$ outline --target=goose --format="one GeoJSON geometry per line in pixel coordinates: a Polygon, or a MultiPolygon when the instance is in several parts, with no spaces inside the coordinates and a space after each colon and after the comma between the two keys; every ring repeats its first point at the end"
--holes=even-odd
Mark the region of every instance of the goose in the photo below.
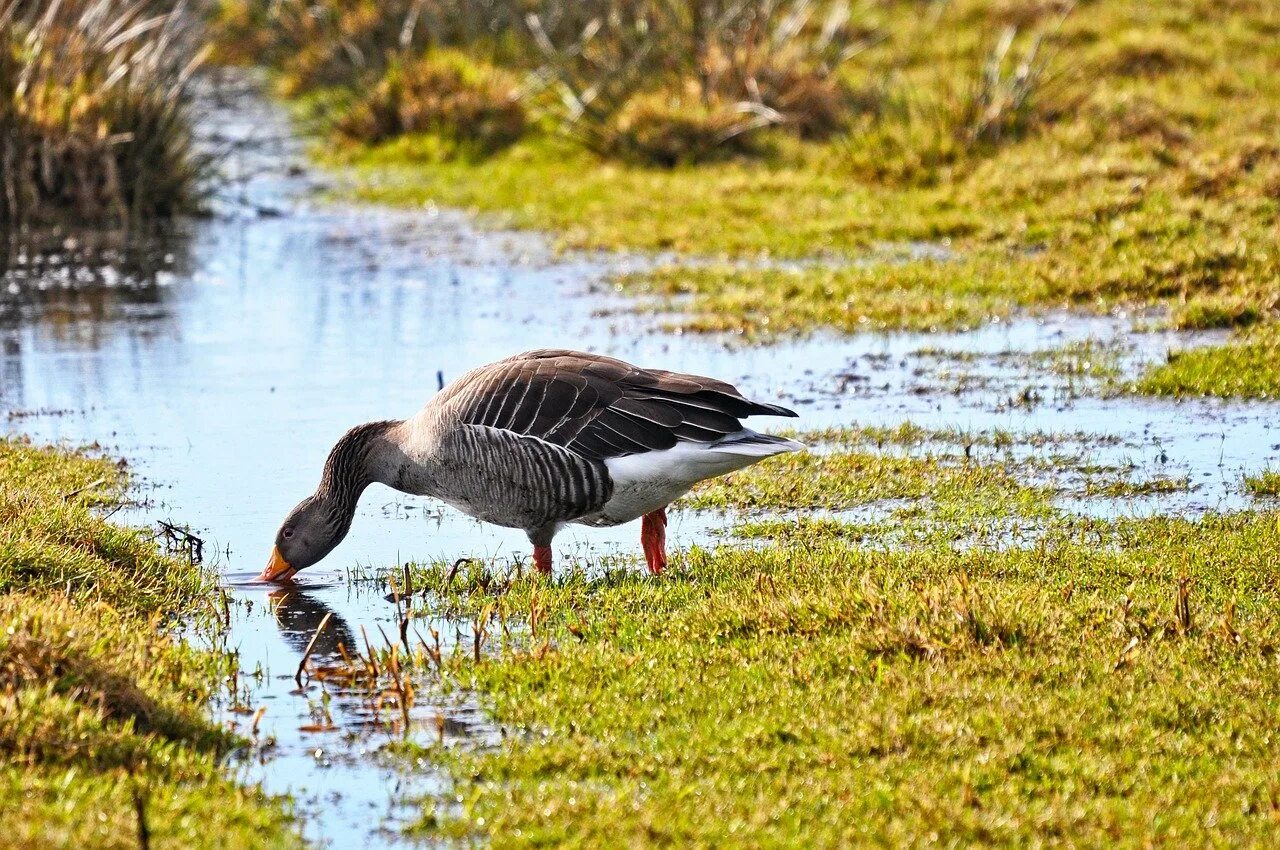
{"type": "Polygon", "coordinates": [[[361,492],[376,482],[403,492],[435,498],[481,521],[524,530],[533,546],[533,565],[545,576],[552,570],[552,539],[568,523],[608,527],[641,518],[641,543],[649,572],[657,576],[666,566],[666,507],[698,482],[745,467],[770,456],[804,449],[800,442],[747,429],[739,420],[756,415],[796,417],[794,410],[747,399],[729,383],[710,378],[636,366],[611,357],[568,350],[546,349],[527,352],[472,370],[441,390],[413,418],[360,424],[343,434],[329,454],[317,489],[292,510],[282,524],[260,581],[284,582],[328,555],[349,532],[361,492]]]}

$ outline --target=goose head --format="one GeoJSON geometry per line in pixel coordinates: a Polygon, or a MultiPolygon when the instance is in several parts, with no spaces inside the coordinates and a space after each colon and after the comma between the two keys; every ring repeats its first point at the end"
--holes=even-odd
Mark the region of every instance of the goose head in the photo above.
{"type": "Polygon", "coordinates": [[[287,516],[278,530],[268,563],[257,579],[261,581],[290,581],[298,572],[315,564],[328,555],[347,535],[354,517],[359,496],[370,483],[384,478],[383,470],[395,452],[395,442],[387,434],[399,422],[370,422],[351,429],[336,444],[327,459],[320,484],[314,493],[301,501],[287,516]]]}
{"type": "Polygon", "coordinates": [[[318,492],[300,502],[288,515],[278,530],[267,566],[257,578],[261,581],[289,581],[299,571],[315,564],[328,555],[345,537],[350,527],[354,506],[349,513],[341,502],[318,492]]]}

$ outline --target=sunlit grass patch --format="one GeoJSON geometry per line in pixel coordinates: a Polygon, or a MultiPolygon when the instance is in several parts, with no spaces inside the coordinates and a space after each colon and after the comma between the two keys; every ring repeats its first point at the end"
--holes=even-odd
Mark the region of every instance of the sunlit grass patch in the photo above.
{"type": "Polygon", "coordinates": [[[1158,475],[1153,477],[1133,479],[1127,478],[1116,478],[1097,481],[1088,481],[1085,486],[1085,496],[1127,497],[1164,495],[1189,491],[1191,486],[1188,476],[1174,476],[1158,475]]]}
{"type": "Polygon", "coordinates": [[[1249,474],[1244,476],[1243,480],[1245,488],[1250,494],[1255,496],[1276,497],[1280,496],[1280,470],[1269,467],[1255,474],[1249,474]]]}
{"type": "Polygon", "coordinates": [[[1187,492],[1191,484],[1184,475],[1143,475],[1134,463],[1122,457],[1098,459],[1099,450],[1118,447],[1116,439],[1082,434],[983,432],[923,428],[908,422],[895,427],[845,427],[794,434],[811,447],[807,452],[783,455],[699,485],[679,503],[689,509],[802,511],[814,509],[835,510],[881,508],[873,513],[917,526],[936,527],[941,535],[973,533],[987,521],[999,519],[1046,520],[1056,514],[1050,503],[1057,497],[1133,497],[1187,492]]]}
{"type": "Polygon", "coordinates": [[[102,510],[125,499],[121,469],[99,456],[38,448],[16,440],[0,441],[0,812],[11,826],[7,839],[16,847],[136,847],[141,816],[155,846],[207,847],[299,844],[286,811],[254,789],[239,786],[224,772],[220,759],[238,742],[210,722],[202,706],[219,690],[234,661],[227,654],[195,650],[173,635],[180,616],[194,628],[212,628],[208,600],[213,579],[195,564],[162,555],[144,532],[115,526],[101,517],[102,510]]]}
{"type": "Polygon", "coordinates": [[[1171,352],[1166,362],[1151,369],[1138,380],[1135,389],[1146,394],[1174,396],[1214,396],[1268,399],[1280,397],[1280,333],[1275,325],[1266,325],[1239,335],[1223,345],[1171,352]]]}
{"type": "Polygon", "coordinates": [[[1280,686],[1269,672],[1280,629],[1270,563],[1280,530],[1274,513],[1187,520],[1162,519],[1063,525],[1037,546],[1003,551],[937,549],[905,552],[864,549],[835,537],[819,537],[811,544],[690,551],[659,580],[638,575],[514,581],[494,595],[478,591],[469,604],[507,622],[535,621],[492,656],[456,659],[450,674],[480,690],[510,734],[495,750],[431,749],[459,777],[463,806],[427,804],[420,831],[511,846],[538,843],[821,844],[942,842],[1021,846],[1054,836],[1077,843],[1109,843],[1119,835],[1141,841],[1266,841],[1273,829],[1269,804],[1273,759],[1268,720],[1280,686]],[[1225,810],[1224,795],[1241,803],[1225,810]]]}
{"type": "Polygon", "coordinates": [[[691,267],[673,266],[621,276],[617,280],[625,291],[660,296],[673,324],[697,331],[743,333],[753,337],[809,331],[820,326],[845,331],[892,328],[937,329],[975,326],[1036,301],[1037,284],[1024,266],[1008,256],[999,260],[944,261],[929,259],[793,268],[691,267]]]}
{"type": "Polygon", "coordinates": [[[817,508],[845,508],[872,501],[929,499],[933,503],[964,501],[993,505],[1012,499],[1029,508],[1047,498],[1047,492],[1021,483],[1000,464],[967,463],[962,459],[928,455],[916,457],[870,451],[838,450],[829,452],[810,451],[785,455],[747,469],[701,483],[681,504],[694,509],[817,508]]]}
{"type": "Polygon", "coordinates": [[[787,431],[786,435],[814,444],[845,447],[872,446],[882,449],[886,446],[919,447],[937,443],[970,450],[975,446],[1004,450],[1020,447],[1035,449],[1053,448],[1073,445],[1083,448],[1097,448],[1118,445],[1124,441],[1118,435],[1083,431],[1021,431],[1006,429],[970,429],[958,427],[928,427],[909,420],[893,426],[879,426],[855,424],[803,431],[787,431]]]}

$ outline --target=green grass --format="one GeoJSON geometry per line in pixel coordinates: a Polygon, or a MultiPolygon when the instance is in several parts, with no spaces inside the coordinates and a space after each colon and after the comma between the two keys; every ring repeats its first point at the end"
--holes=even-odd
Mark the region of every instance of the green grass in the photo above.
{"type": "Polygon", "coordinates": [[[745,270],[735,266],[687,267],[672,265],[650,272],[639,272],[617,278],[624,290],[640,295],[659,296],[654,305],[671,314],[670,325],[695,331],[742,333],[756,339],[776,334],[801,333],[823,326],[849,332],[906,328],[922,330],[976,326],[992,318],[1042,303],[1044,296],[1028,265],[1008,257],[950,262],[927,260],[778,270],[773,268],[745,270]]]}
{"type": "Polygon", "coordinates": [[[1274,326],[1266,326],[1243,333],[1225,345],[1170,352],[1167,362],[1149,370],[1137,383],[1138,390],[1147,394],[1169,396],[1213,396],[1264,399],[1280,399],[1280,331],[1274,326]]]}
{"type": "Polygon", "coordinates": [[[162,555],[144,533],[105,522],[97,509],[118,504],[125,497],[122,471],[107,459],[0,440],[0,815],[6,823],[5,847],[138,847],[138,799],[154,847],[299,846],[289,813],[280,802],[232,782],[220,760],[238,741],[209,721],[203,707],[230,671],[231,657],[221,653],[195,650],[174,636],[178,616],[197,630],[215,628],[210,613],[211,577],[189,563],[162,555]]]}
{"type": "Polygon", "coordinates": [[[1030,132],[1001,144],[961,153],[955,161],[924,176],[908,168],[931,138],[914,132],[931,99],[951,97],[946,83],[972,75],[991,33],[1014,15],[1008,7],[972,1],[951,5],[932,37],[912,41],[918,19],[913,3],[886,4],[877,23],[890,37],[866,56],[858,74],[890,74],[899,88],[874,123],[828,145],[779,143],[771,158],[670,169],[644,168],[596,158],[564,142],[535,136],[488,160],[441,159],[430,140],[409,136],[380,147],[330,153],[353,168],[357,197],[412,206],[429,201],[499,214],[504,222],[552,230],[570,247],[666,250],[706,256],[803,258],[860,256],[879,243],[947,240],[959,262],[904,258],[871,266],[783,271],[737,267],[665,269],[625,279],[632,289],[695,295],[687,325],[699,329],[799,329],[965,325],[1032,305],[1106,309],[1117,304],[1166,304],[1177,326],[1245,324],[1272,317],[1279,259],[1268,233],[1277,210],[1273,189],[1280,177],[1280,154],[1267,130],[1280,94],[1270,56],[1257,48],[1274,30],[1274,10],[1261,3],[1217,4],[1187,0],[1141,15],[1115,0],[1079,7],[1062,27],[1057,51],[1060,74],[1030,132]],[[866,159],[881,164],[868,174],[866,159]]]}
{"type": "MultiPolygon", "coordinates": [[[[1177,328],[1268,326],[1276,320],[1280,257],[1274,238],[1280,158],[1271,125],[1280,101],[1280,75],[1267,45],[1278,29],[1273,5],[1255,0],[1227,4],[1186,0],[1140,11],[1118,0],[1078,4],[1052,41],[1052,71],[1017,133],[983,144],[959,144],[951,126],[997,32],[1014,23],[1026,38],[1051,21],[1054,4],[965,0],[947,5],[935,31],[921,32],[917,3],[889,2],[861,12],[884,39],[845,72],[858,88],[882,91],[875,110],[846,134],[823,144],[776,139],[768,155],[666,170],[601,159],[566,141],[536,134],[488,159],[442,157],[438,140],[410,135],[380,146],[331,149],[324,156],[353,175],[352,196],[410,207],[430,203],[477,209],[503,224],[548,229],[568,248],[659,250],[719,260],[823,259],[824,263],[796,268],[744,263],[674,265],[620,278],[625,291],[659,296],[637,304],[666,311],[685,330],[742,333],[758,340],[817,329],[961,328],[1026,310],[1160,307],[1177,328]],[[914,255],[905,246],[921,242],[943,245],[954,260],[914,255]]],[[[1267,365],[1251,355],[1235,373],[1202,384],[1204,393],[1271,395],[1267,365]]],[[[1168,376],[1140,382],[1142,391],[1196,392],[1168,376]]]]}
{"type": "Polygon", "coordinates": [[[426,806],[420,831],[504,846],[750,846],[841,845],[1038,846],[1263,845],[1275,834],[1273,716],[1280,685],[1272,670],[1280,629],[1271,555],[1280,543],[1280,515],[1261,512],[1202,520],[1085,521],[1058,528],[1037,546],[999,551],[938,548],[909,552],[866,549],[813,527],[803,544],[690,551],[661,579],[616,572],[590,581],[577,572],[554,582],[518,578],[495,597],[473,586],[462,603],[474,611],[489,605],[506,624],[539,612],[533,633],[517,631],[479,664],[459,655],[450,671],[461,684],[479,689],[508,733],[495,749],[432,751],[453,770],[459,805],[426,806]]]}
{"type": "MultiPolygon", "coordinates": [[[[894,428],[854,426],[794,434],[811,447],[809,451],[784,455],[700,484],[679,503],[685,508],[744,511],[879,508],[890,517],[889,527],[940,528],[946,535],[958,530],[973,533],[984,522],[1003,519],[1046,520],[1058,516],[1050,501],[1059,496],[1122,498],[1183,492],[1191,487],[1187,477],[1141,476],[1127,460],[1099,461],[1096,451],[1115,442],[1083,434],[976,432],[923,428],[908,422],[894,428]]],[[[861,526],[863,536],[871,526],[861,526]]]]}
{"type": "Polygon", "coordinates": [[[1162,495],[1185,492],[1191,489],[1188,477],[1157,476],[1152,478],[1136,480],[1118,479],[1086,483],[1085,493],[1089,496],[1100,496],[1114,498],[1162,495]]]}
{"type": "Polygon", "coordinates": [[[1022,483],[1000,463],[968,463],[961,459],[936,455],[904,456],[892,453],[843,449],[823,452],[811,451],[784,455],[731,474],[703,482],[681,504],[692,509],[782,509],[845,508],[873,501],[929,499],[935,504],[977,501],[990,507],[1013,500],[1029,512],[1046,503],[1049,491],[1022,483]]]}
{"type": "Polygon", "coordinates": [[[1244,476],[1245,489],[1253,496],[1273,497],[1280,496],[1280,470],[1268,467],[1256,474],[1244,476]]]}

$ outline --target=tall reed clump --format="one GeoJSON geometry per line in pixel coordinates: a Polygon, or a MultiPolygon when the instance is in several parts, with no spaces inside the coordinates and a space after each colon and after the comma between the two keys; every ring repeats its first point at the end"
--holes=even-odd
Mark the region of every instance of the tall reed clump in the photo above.
{"type": "Polygon", "coordinates": [[[197,209],[210,172],[210,159],[195,149],[191,122],[189,79],[202,54],[186,30],[189,15],[183,3],[158,10],[154,4],[108,0],[53,0],[44,4],[11,0],[0,6],[0,222],[11,226],[65,221],[128,224],[197,209]]]}
{"type": "MultiPolygon", "coordinates": [[[[336,88],[359,91],[359,96],[324,101],[356,112],[339,120],[340,133],[373,143],[385,139],[389,126],[416,133],[413,122],[370,120],[378,107],[389,117],[417,110],[405,83],[406,72],[431,70],[427,103],[488,100],[488,112],[510,110],[505,97],[480,97],[493,86],[474,84],[475,75],[456,75],[459,95],[441,94],[432,56],[466,55],[478,67],[526,77],[527,106],[596,153],[665,165],[757,150],[759,132],[771,127],[805,138],[826,138],[844,129],[861,102],[838,72],[845,62],[878,39],[875,29],[857,23],[847,0],[545,0],[537,3],[501,0],[222,0],[214,19],[222,58],[269,62],[279,71],[279,85],[289,96],[336,88]],[[402,95],[391,105],[358,103],[368,90],[402,95]]],[[[428,108],[434,130],[439,130],[438,116],[453,110],[428,108]]]]}
{"type": "Polygon", "coordinates": [[[707,2],[654,1],[620,4],[589,20],[575,38],[558,41],[539,13],[525,18],[542,59],[538,71],[557,94],[552,110],[566,130],[596,152],[663,164],[700,160],[720,154],[756,150],[759,132],[772,127],[805,138],[826,138],[845,128],[860,101],[838,72],[843,64],[878,38],[874,30],[857,25],[845,0],[711,0],[707,2]]]}

